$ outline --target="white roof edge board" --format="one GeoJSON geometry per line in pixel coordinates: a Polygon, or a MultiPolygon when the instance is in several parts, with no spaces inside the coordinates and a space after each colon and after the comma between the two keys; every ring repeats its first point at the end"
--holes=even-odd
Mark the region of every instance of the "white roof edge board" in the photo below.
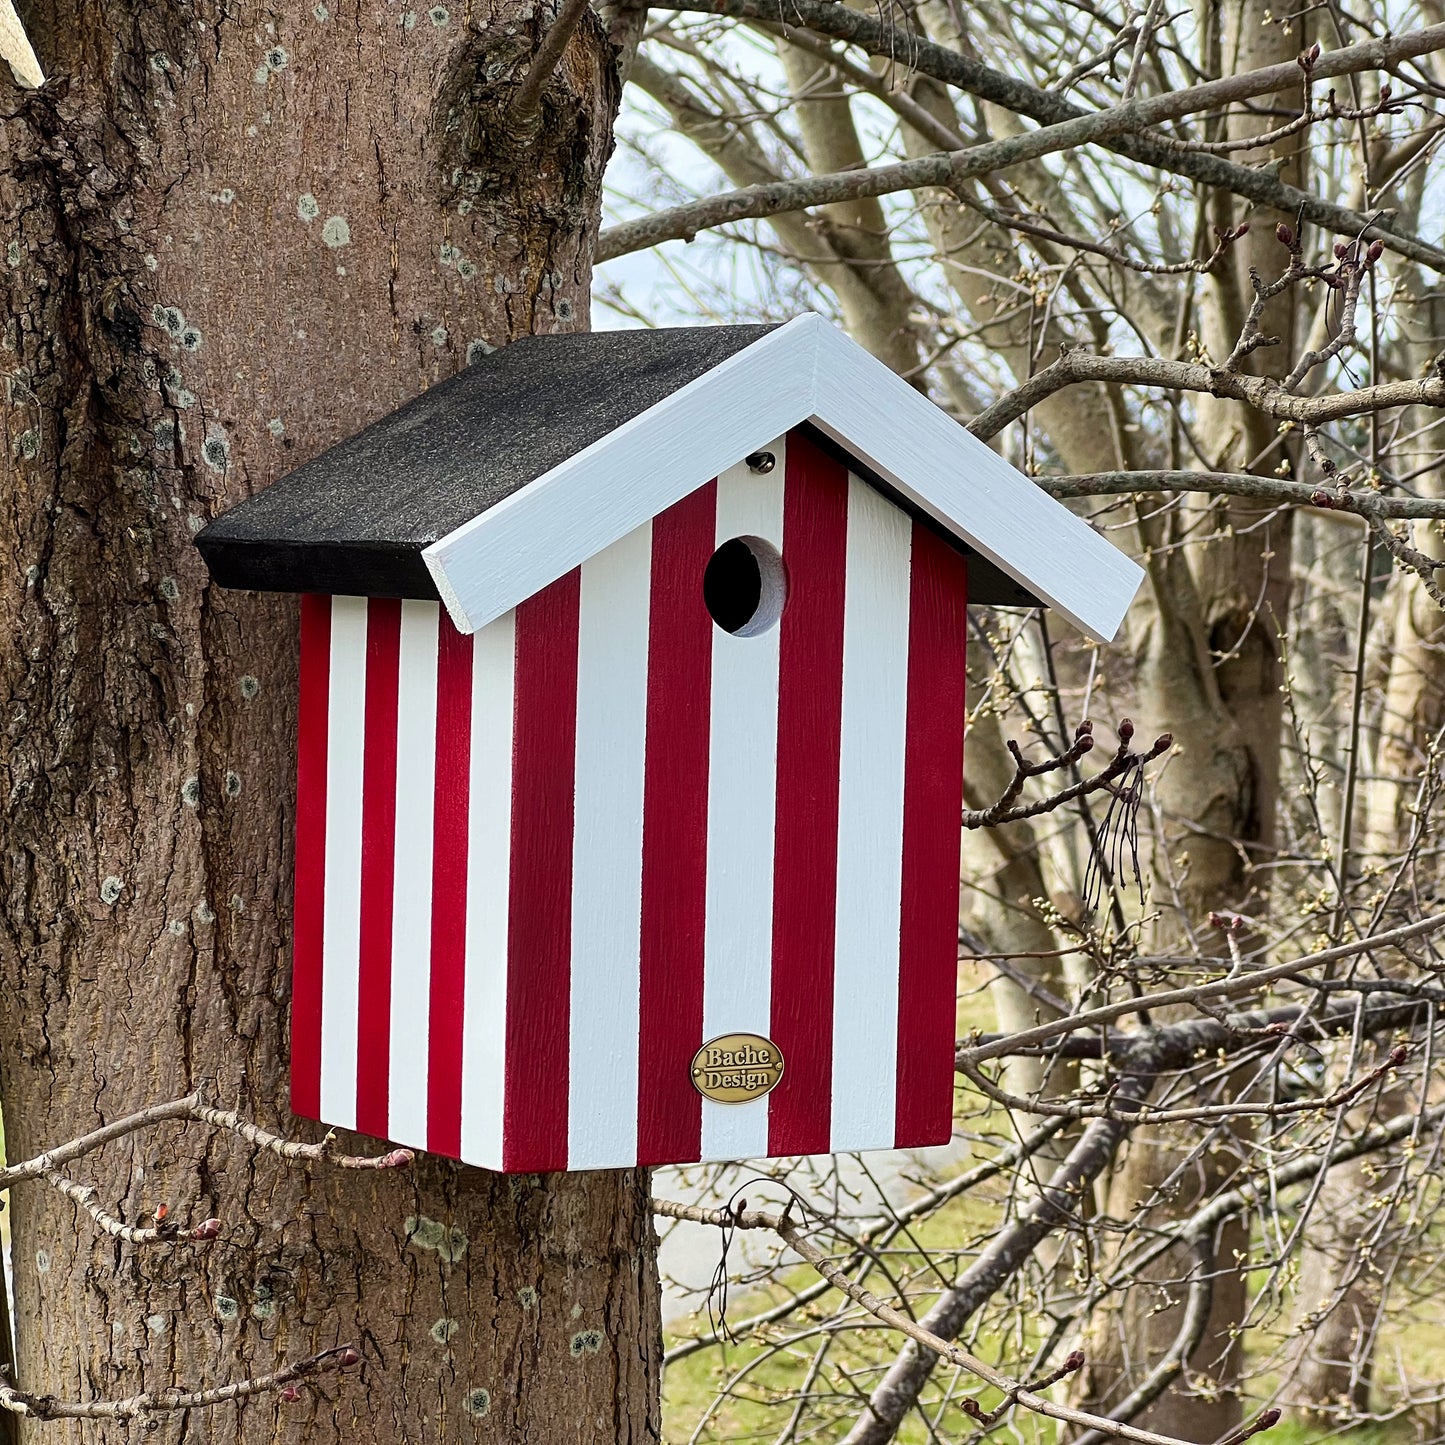
{"type": "Polygon", "coordinates": [[[473,633],[752,452],[803,421],[811,421],[907,500],[1099,642],[1112,639],[1144,575],[1135,563],[822,317],[808,313],[770,333],[427,548],[423,555],[442,599],[459,630],[473,633]]]}
{"type": "Polygon", "coordinates": [[[819,386],[812,421],[914,505],[1098,642],[1112,641],[1145,575],[1135,561],[1044,491],[881,362],[834,327],[824,323],[819,334],[820,371],[828,380],[819,386]]]}

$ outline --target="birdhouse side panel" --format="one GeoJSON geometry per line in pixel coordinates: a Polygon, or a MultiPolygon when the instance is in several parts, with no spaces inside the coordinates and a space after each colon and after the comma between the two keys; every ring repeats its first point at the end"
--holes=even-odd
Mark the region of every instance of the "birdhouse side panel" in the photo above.
{"type": "Polygon", "coordinates": [[[500,1168],[504,1075],[512,802],[515,618],[509,613],[472,637],[460,636],[435,602],[312,596],[303,598],[292,1039],[292,1108],[298,1115],[500,1168]]]}

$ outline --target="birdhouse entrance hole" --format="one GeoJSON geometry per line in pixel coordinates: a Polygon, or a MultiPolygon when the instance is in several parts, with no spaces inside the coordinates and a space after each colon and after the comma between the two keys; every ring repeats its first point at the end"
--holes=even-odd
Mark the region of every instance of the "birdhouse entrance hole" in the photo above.
{"type": "Polygon", "coordinates": [[[780,619],[787,596],[787,578],[785,565],[779,551],[761,537],[743,536],[730,539],[717,548],[707,564],[703,579],[703,597],[709,613],[720,628],[733,635],[744,637],[756,636],[772,628],[780,619]]]}

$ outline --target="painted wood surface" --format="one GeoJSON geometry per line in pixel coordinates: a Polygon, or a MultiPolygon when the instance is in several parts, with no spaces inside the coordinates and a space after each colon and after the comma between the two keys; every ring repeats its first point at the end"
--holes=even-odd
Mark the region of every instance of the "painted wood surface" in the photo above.
{"type": "Polygon", "coordinates": [[[711,481],[661,515],[653,523],[647,710],[648,752],[645,785],[641,905],[639,1055],[648,1062],[638,1079],[638,1162],[652,1165],[700,1158],[702,1097],[693,1089],[677,1089],[675,1081],[687,1073],[703,1031],[708,839],[708,798],[713,625],[698,582],[716,545],[717,484],[711,481]]]}
{"type": "Polygon", "coordinates": [[[307,598],[303,614],[294,1104],[297,1112],[494,1168],[525,1172],[926,1145],[947,1138],[951,1120],[966,573],[960,555],[799,434],[771,441],[772,471],[733,466],[470,636],[461,635],[435,602],[307,598]],[[714,548],[735,537],[759,538],[781,551],[788,581],[781,621],[753,637],[723,632],[703,605],[701,577],[714,548]],[[704,1040],[732,1031],[763,1034],[781,1047],[787,1068],[773,1093],[738,1106],[699,1098],[688,1067],[704,1040]]]}

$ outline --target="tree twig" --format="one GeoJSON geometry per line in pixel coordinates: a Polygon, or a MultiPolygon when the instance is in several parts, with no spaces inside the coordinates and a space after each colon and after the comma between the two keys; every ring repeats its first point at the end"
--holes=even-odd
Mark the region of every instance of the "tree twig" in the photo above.
{"type": "Polygon", "coordinates": [[[276,1392],[325,1372],[353,1367],[362,1359],[355,1346],[342,1345],[322,1352],[271,1373],[224,1385],[194,1390],[170,1389],[148,1392],[114,1400],[72,1401],[32,1394],[0,1381],[0,1409],[36,1419],[122,1420],[193,1410],[241,1400],[261,1393],[276,1392]]]}
{"type": "Polygon", "coordinates": [[[115,1218],[95,1203],[96,1189],[92,1186],[78,1184],[55,1170],[45,1170],[42,1177],[62,1194],[84,1209],[103,1232],[132,1244],[143,1245],[166,1243],[193,1242],[201,1243],[213,1241],[220,1234],[221,1224],[219,1219],[207,1219],[197,1226],[186,1228],[163,1217],[153,1226],[133,1226],[115,1218]]]}
{"type": "Polygon", "coordinates": [[[1202,471],[1138,470],[1032,478],[1041,489],[1058,498],[1173,492],[1239,496],[1274,505],[1303,506],[1369,518],[1416,519],[1445,519],[1445,498],[1396,496],[1368,490],[1326,490],[1309,483],[1244,473],[1202,471]]]}
{"type": "Polygon", "coordinates": [[[337,1168],[370,1170],[408,1167],[415,1159],[412,1151],[398,1148],[377,1156],[352,1156],[336,1154],[331,1134],[317,1144],[289,1141],[245,1120],[233,1111],[212,1108],[206,1104],[200,1091],[180,1098],[145,1107],[53,1149],[0,1170],[0,1191],[24,1180],[41,1177],[118,1139],[163,1122],[184,1121],[202,1122],[237,1133],[252,1144],[291,1160],[324,1161],[337,1168]]]}
{"type": "Polygon", "coordinates": [[[588,8],[589,0],[564,0],[561,9],[543,37],[526,75],[510,106],[509,115],[514,124],[526,126],[535,122],[544,88],[560,60],[572,35],[588,8]]]}
{"type": "Polygon", "coordinates": [[[1142,754],[1134,754],[1129,748],[1134,726],[1126,720],[1119,724],[1120,742],[1113,759],[1099,773],[1029,804],[1015,805],[1027,780],[1074,764],[1093,747],[1092,725],[1086,721],[1078,725],[1073,742],[1064,752],[1036,763],[1027,762],[1016,742],[1010,739],[1007,745],[1015,763],[1015,772],[999,798],[986,809],[966,810],[962,816],[962,827],[969,829],[996,827],[1049,813],[1078,798],[1108,787],[1119,778],[1164,754],[1173,744],[1172,734],[1163,734],[1142,754]]]}

